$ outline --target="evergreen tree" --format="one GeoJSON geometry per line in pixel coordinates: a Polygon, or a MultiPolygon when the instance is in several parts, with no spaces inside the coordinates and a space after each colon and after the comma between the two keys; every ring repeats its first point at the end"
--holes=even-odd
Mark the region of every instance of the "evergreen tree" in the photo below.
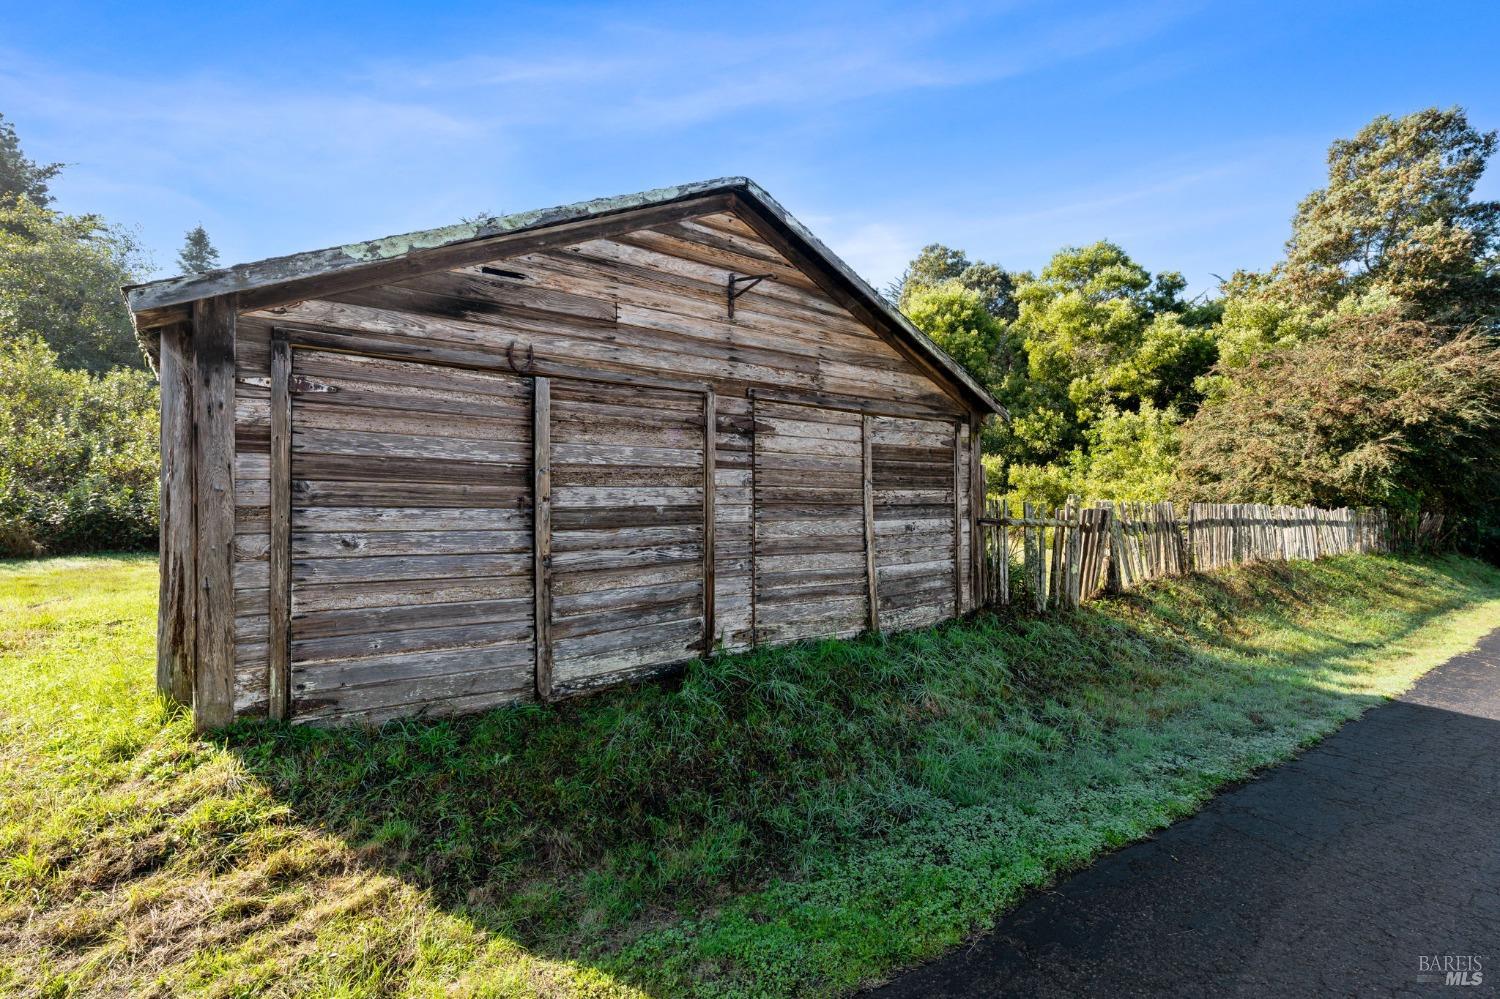
{"type": "Polygon", "coordinates": [[[39,164],[29,159],[23,154],[13,125],[0,114],[0,199],[19,197],[24,197],[36,205],[44,207],[50,204],[49,182],[62,170],[61,163],[39,164]]]}
{"type": "Polygon", "coordinates": [[[202,273],[216,269],[219,265],[219,252],[214,248],[204,227],[200,223],[186,233],[183,248],[179,251],[178,258],[179,265],[184,273],[202,273]]]}
{"type": "Polygon", "coordinates": [[[1284,263],[1277,272],[1294,301],[1329,313],[1351,301],[1377,296],[1382,308],[1389,298],[1412,309],[1420,319],[1453,324],[1500,322],[1500,272],[1496,266],[1500,242],[1500,202],[1473,200],[1475,187],[1498,143],[1496,133],[1474,130],[1462,109],[1427,109],[1396,119],[1380,115],[1351,139],[1334,141],[1328,153],[1329,184],[1309,195],[1299,207],[1284,263]]]}

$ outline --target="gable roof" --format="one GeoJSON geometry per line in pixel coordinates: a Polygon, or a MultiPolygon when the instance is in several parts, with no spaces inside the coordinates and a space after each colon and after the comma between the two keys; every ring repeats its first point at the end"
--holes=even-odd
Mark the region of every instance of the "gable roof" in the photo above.
{"type": "MultiPolygon", "coordinates": [[[[643,227],[660,223],[643,219],[680,205],[684,213],[697,210],[702,202],[723,201],[718,210],[745,208],[765,223],[777,246],[797,267],[810,273],[841,304],[906,347],[976,408],[1008,416],[1003,406],[957,362],[899,312],[756,183],[745,177],[728,177],[598,199],[261,260],[199,274],[190,274],[127,286],[123,289],[139,330],[143,331],[185,319],[194,300],[239,293],[242,307],[315,296],[314,289],[332,282],[375,283],[451,266],[454,259],[473,259],[492,250],[495,258],[532,251],[531,236],[566,238],[574,229],[599,220],[616,220],[623,231],[639,218],[643,227]]],[[[577,242],[596,236],[580,233],[577,242]]]]}

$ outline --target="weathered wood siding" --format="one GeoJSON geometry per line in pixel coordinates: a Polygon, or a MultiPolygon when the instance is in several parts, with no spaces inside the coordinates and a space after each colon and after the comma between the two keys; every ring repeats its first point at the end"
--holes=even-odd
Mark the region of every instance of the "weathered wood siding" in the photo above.
{"type": "Polygon", "coordinates": [[[756,641],[774,643],[823,636],[849,636],[864,630],[869,618],[863,496],[863,415],[854,412],[757,401],[754,412],[755,632],[756,641]]]}
{"type": "Polygon", "coordinates": [[[386,717],[441,698],[453,711],[529,694],[514,676],[463,687],[478,660],[453,649],[505,645],[495,667],[521,658],[538,605],[531,542],[531,374],[550,376],[551,542],[547,617],[555,693],[563,694],[698,654],[704,648],[704,473],[713,476],[712,644],[725,647],[861,630],[869,619],[861,473],[872,471],[881,628],[927,623],[955,612],[954,586],[968,587],[968,534],[954,534],[954,511],[969,500],[967,475],[954,493],[954,468],[968,468],[968,412],[916,365],[829,297],[739,218],[722,213],[241,315],[236,337],[235,578],[235,710],[265,712],[268,671],[271,335],[274,328],[311,331],[352,354],[295,346],[291,377],[346,388],[321,394],[306,384],[293,391],[292,717],[386,717]],[[837,405],[793,406],[750,398],[761,390],[829,399],[876,400],[890,415],[872,415],[872,468],[862,460],[863,414],[837,405]],[[737,300],[734,322],[726,317],[725,285],[730,273],[774,275],[737,300]],[[567,375],[591,373],[619,380],[650,377],[676,387],[585,383],[567,375]],[[704,397],[714,390],[712,452],[705,456],[704,397]],[[433,648],[411,632],[444,630],[460,644],[433,648]],[[463,629],[516,626],[491,642],[463,629]],[[486,372],[412,363],[433,360],[494,369],[486,372]],[[753,574],[768,602],[752,606],[753,574]],[[339,548],[341,534],[354,536],[358,552],[339,548]],[[345,694],[327,689],[342,676],[353,688],[345,694]],[[813,504],[797,490],[824,490],[813,504]]]}
{"type": "Polygon", "coordinates": [[[955,600],[955,467],[953,422],[876,417],[872,440],[877,586],[882,627],[896,629],[920,625],[954,615],[958,606],[955,600]]]}
{"type": "Polygon", "coordinates": [[[555,380],[552,407],[552,573],[551,626],[554,697],[618,682],[648,668],[691,658],[704,650],[703,554],[704,536],[704,420],[701,396],[686,392],[658,391],[580,381],[555,380]]]}
{"type": "Polygon", "coordinates": [[[178,703],[191,706],[193,699],[195,653],[196,561],[195,474],[193,458],[193,360],[189,327],[179,323],[161,331],[159,360],[161,461],[159,503],[160,517],[159,551],[160,557],[157,663],[158,692],[178,703]]]}

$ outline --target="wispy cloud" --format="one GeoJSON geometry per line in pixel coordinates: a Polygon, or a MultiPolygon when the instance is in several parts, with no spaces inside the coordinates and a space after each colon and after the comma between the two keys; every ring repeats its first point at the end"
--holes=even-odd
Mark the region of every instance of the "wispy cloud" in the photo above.
{"type": "MultiPolygon", "coordinates": [[[[170,64],[103,70],[0,49],[0,107],[24,121],[34,153],[73,163],[58,189],[79,207],[146,222],[146,238],[162,258],[188,225],[209,222],[228,258],[257,256],[441,222],[476,211],[533,207],[510,199],[514,191],[546,190],[551,200],[560,163],[573,162],[591,176],[641,157],[720,167],[712,152],[756,128],[763,146],[819,132],[826,116],[852,103],[917,92],[976,86],[1026,75],[1158,33],[1192,8],[1168,3],[1062,17],[1050,5],[1018,2],[999,5],[937,4],[925,9],[785,6],[774,16],[734,21],[646,20],[605,9],[585,25],[522,27],[497,56],[477,40],[470,51],[375,53],[349,64],[323,66],[309,59],[277,64],[277,73],[250,74],[242,61],[172,71],[170,64]]],[[[899,236],[867,219],[854,219],[848,250],[876,280],[891,270],[899,236]]],[[[579,196],[614,192],[607,183],[566,192],[579,196]]],[[[679,166],[647,183],[687,179],[679,166]]]]}

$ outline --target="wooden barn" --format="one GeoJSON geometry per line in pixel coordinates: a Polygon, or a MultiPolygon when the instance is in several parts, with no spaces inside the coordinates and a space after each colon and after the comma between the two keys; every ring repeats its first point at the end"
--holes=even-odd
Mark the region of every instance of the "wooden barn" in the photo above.
{"type": "Polygon", "coordinates": [[[753,182],[734,177],[320,250],[127,288],[136,323],[157,362],[162,388],[161,596],[158,683],[208,728],[248,714],[319,723],[372,722],[408,714],[452,714],[537,698],[549,700],[657,673],[714,650],[927,625],[972,606],[980,467],[974,441],[983,421],[1003,411],[993,398],[753,182]]]}

